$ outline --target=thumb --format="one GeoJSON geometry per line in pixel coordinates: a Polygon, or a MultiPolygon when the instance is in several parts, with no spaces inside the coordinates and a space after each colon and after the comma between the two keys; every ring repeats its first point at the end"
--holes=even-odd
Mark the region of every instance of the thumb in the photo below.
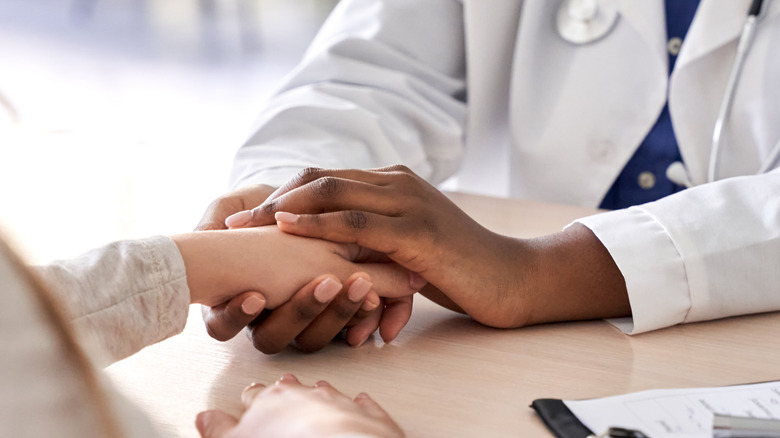
{"type": "Polygon", "coordinates": [[[196,419],[196,426],[202,438],[221,438],[227,436],[228,431],[229,432],[238,425],[238,420],[234,417],[222,411],[216,410],[210,410],[199,413],[196,419]]]}

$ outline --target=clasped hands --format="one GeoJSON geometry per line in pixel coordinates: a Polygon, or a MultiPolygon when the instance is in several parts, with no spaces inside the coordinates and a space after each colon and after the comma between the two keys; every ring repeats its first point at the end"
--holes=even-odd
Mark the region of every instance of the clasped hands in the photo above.
{"type": "MultiPolygon", "coordinates": [[[[400,286],[422,291],[426,296],[445,307],[467,313],[480,322],[497,327],[516,327],[532,322],[526,296],[517,294],[515,261],[529,267],[536,266],[530,252],[519,253],[525,246],[525,242],[491,232],[479,225],[437,189],[402,165],[372,170],[339,170],[307,169],[278,189],[263,185],[248,187],[219,198],[209,208],[198,229],[240,228],[276,225],[286,233],[352,245],[359,248],[352,261],[385,259],[409,270],[409,285],[400,286]]],[[[266,353],[277,353],[290,342],[306,352],[321,349],[346,326],[349,345],[361,345],[378,327],[385,342],[394,339],[409,319],[411,312],[411,296],[380,298],[370,291],[362,300],[349,300],[354,283],[347,281],[331,301],[316,300],[316,286],[308,285],[295,294],[291,300],[269,314],[256,318],[245,307],[262,298],[250,291],[224,304],[204,309],[204,319],[212,336],[221,339],[232,337],[246,325],[255,347],[266,353]]]]}
{"type": "MultiPolygon", "coordinates": [[[[209,335],[218,340],[228,340],[245,327],[256,349],[268,354],[277,353],[290,344],[303,351],[312,352],[325,347],[337,335],[343,332],[349,345],[359,346],[378,328],[383,339],[388,342],[394,339],[409,320],[412,307],[412,295],[427,283],[420,276],[401,268],[384,254],[349,244],[341,244],[334,249],[335,257],[327,254],[321,257],[351,262],[352,269],[366,272],[354,272],[344,281],[344,275],[321,275],[303,287],[286,302],[272,311],[265,308],[272,307],[266,296],[255,290],[246,291],[225,302],[203,307],[203,315],[209,335]],[[405,272],[406,277],[398,277],[399,268],[405,272]]],[[[270,199],[275,188],[265,185],[255,185],[222,196],[211,204],[197,227],[198,231],[226,229],[225,219],[238,212],[246,212],[270,199]]],[[[300,270],[321,273],[302,258],[300,270]]],[[[266,223],[241,224],[244,227],[259,227],[276,223],[272,220],[266,223]]],[[[303,252],[318,251],[320,246],[313,244],[313,249],[303,248],[303,252]]],[[[335,263],[324,263],[320,266],[333,266],[335,263]]]]}

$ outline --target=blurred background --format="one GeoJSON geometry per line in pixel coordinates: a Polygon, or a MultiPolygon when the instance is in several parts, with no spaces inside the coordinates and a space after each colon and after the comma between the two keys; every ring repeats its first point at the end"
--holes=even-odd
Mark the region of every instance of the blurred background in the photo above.
{"type": "Polygon", "coordinates": [[[234,153],[248,135],[261,106],[283,76],[297,63],[337,0],[0,0],[0,223],[6,236],[34,263],[69,257],[113,240],[191,231],[210,202],[227,190],[227,176],[234,153]]]}

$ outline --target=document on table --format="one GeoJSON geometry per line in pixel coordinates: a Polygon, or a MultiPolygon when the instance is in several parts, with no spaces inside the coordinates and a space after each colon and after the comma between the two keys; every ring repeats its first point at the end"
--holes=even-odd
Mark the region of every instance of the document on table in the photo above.
{"type": "Polygon", "coordinates": [[[638,430],[653,438],[674,437],[712,437],[712,422],[714,414],[761,418],[780,419],[780,381],[764,383],[708,388],[650,390],[622,395],[581,401],[562,401],[587,429],[599,434],[611,427],[620,427],[638,430]]]}

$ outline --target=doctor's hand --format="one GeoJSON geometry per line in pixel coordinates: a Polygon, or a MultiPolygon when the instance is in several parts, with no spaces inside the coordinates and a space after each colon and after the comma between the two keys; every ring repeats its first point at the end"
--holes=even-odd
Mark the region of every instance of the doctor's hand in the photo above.
{"type": "Polygon", "coordinates": [[[326,382],[321,381],[313,386],[303,386],[295,376],[287,373],[273,385],[252,384],[245,389],[241,397],[245,411],[238,419],[222,411],[216,410],[201,412],[196,419],[196,426],[202,438],[245,438],[264,437],[295,438],[299,437],[366,436],[381,438],[402,438],[405,434],[386,412],[364,392],[352,399],[346,396],[326,382]]]}
{"type": "Polygon", "coordinates": [[[435,301],[452,309],[464,311],[480,322],[490,326],[506,328],[551,321],[600,318],[630,314],[625,284],[613,259],[592,232],[582,225],[576,224],[557,234],[534,239],[516,239],[491,232],[474,221],[438,190],[402,165],[368,171],[308,169],[273,194],[260,206],[251,211],[241,212],[226,220],[235,226],[275,223],[285,232],[339,242],[349,242],[386,254],[393,260],[432,283],[427,290],[435,301]]]}
{"type": "MultiPolygon", "coordinates": [[[[372,300],[377,296],[375,292],[366,293],[366,282],[355,280],[368,277],[359,272],[342,285],[338,280],[328,275],[320,276],[306,285],[293,295],[291,300],[274,310],[264,310],[265,298],[257,292],[248,292],[228,302],[212,307],[203,306],[202,311],[207,330],[213,338],[224,342],[246,327],[246,332],[256,349],[266,354],[274,354],[283,350],[288,344],[304,352],[315,352],[325,347],[342,331],[350,345],[359,346],[375,332],[383,315],[397,313],[396,321],[400,321],[393,329],[393,337],[398,335],[411,312],[412,296],[397,298],[390,311],[385,311],[386,306],[382,299],[372,300]],[[246,297],[253,294],[258,297],[257,301],[246,297]]],[[[391,336],[384,332],[390,342],[391,336]]]]}
{"type": "MultiPolygon", "coordinates": [[[[257,349],[267,354],[277,353],[290,344],[303,351],[312,352],[325,347],[346,328],[346,341],[353,346],[361,346],[379,327],[382,338],[387,342],[391,342],[410,319],[413,297],[381,298],[371,289],[362,301],[355,302],[355,291],[350,295],[348,285],[329,301],[323,301],[315,296],[313,289],[309,284],[274,311],[264,310],[266,298],[257,291],[248,291],[227,302],[212,307],[202,306],[202,315],[208,331],[213,338],[223,341],[230,339],[244,328],[257,349]]],[[[236,212],[259,205],[276,189],[266,185],[255,185],[226,194],[211,203],[196,230],[226,229],[225,218],[236,212]]],[[[423,284],[413,286],[419,289],[423,284]]]]}

